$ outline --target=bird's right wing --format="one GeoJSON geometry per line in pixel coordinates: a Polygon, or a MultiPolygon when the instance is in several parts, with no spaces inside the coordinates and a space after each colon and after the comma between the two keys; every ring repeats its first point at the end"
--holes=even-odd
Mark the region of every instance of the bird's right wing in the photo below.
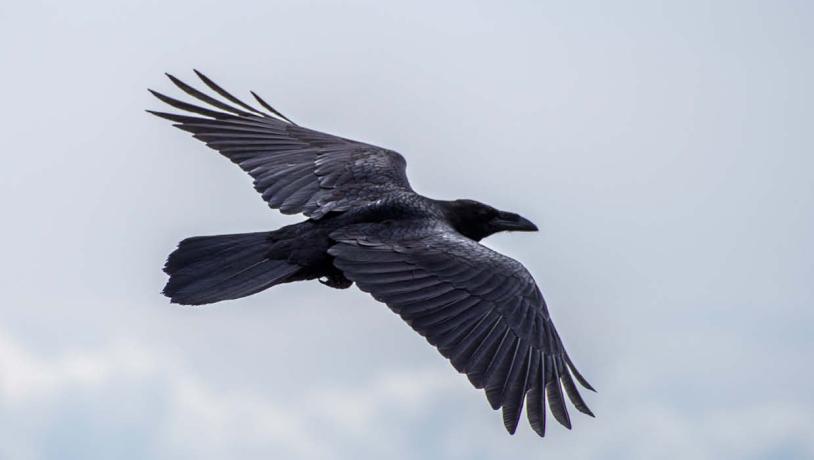
{"type": "Polygon", "coordinates": [[[397,152],[297,126],[254,94],[258,101],[269,113],[265,113],[239,100],[206,77],[196,71],[201,80],[212,90],[231,103],[226,103],[200,91],[169,75],[172,82],[186,93],[212,107],[206,108],[185,102],[151,91],[161,101],[175,108],[198,115],[194,116],[152,111],[148,112],[175,122],[175,126],[190,133],[237,164],[254,178],[254,186],[269,206],[287,214],[302,213],[316,220],[331,211],[341,211],[371,203],[391,193],[411,190],[406,174],[406,161],[397,152]]]}
{"type": "Polygon", "coordinates": [[[570,429],[570,421],[562,394],[563,387],[578,411],[592,415],[577,390],[571,374],[586,388],[592,389],[571,362],[555,329],[540,291],[530,274],[520,263],[459,234],[452,229],[436,222],[416,220],[412,221],[353,225],[334,232],[331,236],[338,243],[328,251],[335,257],[334,264],[363,290],[387,305],[443,354],[459,372],[466,373],[475,388],[484,388],[489,402],[494,409],[502,407],[504,424],[510,433],[515,432],[525,399],[530,426],[542,437],[545,430],[545,399],[556,420],[570,429]]]}

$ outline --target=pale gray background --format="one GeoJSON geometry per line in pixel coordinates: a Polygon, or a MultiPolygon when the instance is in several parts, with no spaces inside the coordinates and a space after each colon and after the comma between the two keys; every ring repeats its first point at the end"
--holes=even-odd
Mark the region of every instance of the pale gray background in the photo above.
{"type": "Polygon", "coordinates": [[[0,6],[2,167],[0,193],[3,214],[0,325],[0,459],[212,459],[309,458],[614,459],[693,458],[798,459],[814,457],[812,265],[814,134],[811,2],[385,2],[371,1],[326,2],[5,1],[0,6]],[[195,66],[238,95],[254,88],[293,119],[307,126],[397,149],[405,155],[414,188],[438,198],[471,197],[524,214],[541,225],[541,233],[500,235],[486,243],[523,261],[540,282],[570,354],[600,393],[585,395],[598,418],[575,414],[572,433],[552,424],[544,441],[537,438],[523,420],[516,436],[509,436],[481,393],[385,307],[357,290],[335,291],[310,283],[282,286],[253,297],[201,309],[179,308],[160,296],[163,261],[177,241],[187,236],[271,229],[298,220],[269,211],[238,167],[142,109],[162,107],[145,90],[149,87],[177,94],[161,72],[192,79],[195,66]]]}

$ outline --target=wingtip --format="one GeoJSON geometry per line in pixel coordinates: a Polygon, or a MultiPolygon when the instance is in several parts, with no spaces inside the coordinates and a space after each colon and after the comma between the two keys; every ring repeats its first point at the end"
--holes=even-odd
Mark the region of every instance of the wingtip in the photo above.
{"type": "Polygon", "coordinates": [[[148,92],[154,96],[156,98],[165,103],[167,103],[167,100],[171,98],[157,91],[150,88],[148,88],[148,92]]]}
{"type": "Polygon", "coordinates": [[[550,411],[556,421],[570,430],[571,428],[571,421],[562,392],[560,385],[559,378],[555,368],[555,379],[546,383],[546,394],[550,411]]]}
{"type": "Polygon", "coordinates": [[[514,435],[516,432],[519,425],[519,423],[514,423],[513,426],[506,426],[506,428],[507,430],[510,435],[514,435]]]}
{"type": "Polygon", "coordinates": [[[563,405],[562,411],[558,412],[553,412],[554,417],[556,421],[569,430],[573,429],[572,428],[572,422],[567,410],[563,405]]]}
{"type": "Polygon", "coordinates": [[[182,118],[183,116],[175,114],[164,112],[147,109],[145,111],[151,114],[160,118],[172,121],[178,123],[182,123],[182,118]]]}
{"type": "Polygon", "coordinates": [[[291,120],[275,109],[262,98],[258,94],[252,90],[250,90],[250,93],[255,99],[259,104],[275,116],[290,124],[294,126],[299,126],[291,120]]]}
{"type": "Polygon", "coordinates": [[[495,399],[497,397],[489,397],[489,393],[487,393],[487,399],[488,403],[493,410],[497,410],[501,408],[502,402],[502,401],[495,399]]]}
{"type": "Polygon", "coordinates": [[[579,382],[581,386],[597,394],[597,391],[578,370],[568,355],[566,354],[564,358],[567,365],[573,374],[574,378],[579,382]]]}
{"type": "Polygon", "coordinates": [[[169,97],[155,90],[148,88],[148,91],[155,97],[162,101],[166,102],[167,99],[171,99],[169,97]]]}
{"type": "Polygon", "coordinates": [[[262,106],[273,113],[274,113],[274,111],[269,109],[269,107],[267,103],[254,91],[253,90],[249,90],[250,94],[254,97],[257,102],[261,104],[261,106],[262,106]]]}
{"type": "Polygon", "coordinates": [[[165,76],[175,85],[183,90],[183,91],[188,92],[189,85],[186,84],[182,81],[173,75],[165,72],[165,76]]]}
{"type": "Polygon", "coordinates": [[[509,434],[514,435],[518,427],[522,409],[517,411],[516,416],[506,412],[506,409],[504,405],[504,413],[503,418],[504,426],[509,433],[509,434]]]}

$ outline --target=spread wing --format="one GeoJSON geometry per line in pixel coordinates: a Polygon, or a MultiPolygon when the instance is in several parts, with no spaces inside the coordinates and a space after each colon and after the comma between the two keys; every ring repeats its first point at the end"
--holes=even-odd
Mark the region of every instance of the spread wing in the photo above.
{"type": "Polygon", "coordinates": [[[359,224],[336,231],[331,236],[337,243],[329,251],[335,258],[334,264],[362,289],[387,305],[442,353],[459,372],[465,373],[476,388],[483,389],[492,408],[502,408],[504,425],[511,434],[515,432],[525,400],[530,425],[542,437],[545,431],[545,400],[556,420],[567,427],[571,426],[562,393],[563,388],[577,410],[593,416],[578,392],[571,375],[586,388],[593,390],[572,364],[555,329],[540,291],[530,274],[520,263],[465,237],[437,222],[419,220],[386,224],[359,224]]]}
{"type": "Polygon", "coordinates": [[[171,106],[196,115],[183,115],[152,111],[147,111],[175,122],[174,126],[189,132],[237,164],[254,178],[254,186],[269,206],[287,214],[303,213],[316,220],[331,211],[342,211],[352,207],[370,203],[390,193],[411,190],[406,174],[406,161],[397,152],[300,127],[289,120],[252,92],[258,102],[270,113],[263,112],[241,101],[217,85],[204,75],[196,71],[201,80],[213,91],[232,104],[224,102],[200,91],[169,75],[172,82],[182,90],[210,107],[203,107],[174,99],[151,90],[156,97],[171,106]]]}

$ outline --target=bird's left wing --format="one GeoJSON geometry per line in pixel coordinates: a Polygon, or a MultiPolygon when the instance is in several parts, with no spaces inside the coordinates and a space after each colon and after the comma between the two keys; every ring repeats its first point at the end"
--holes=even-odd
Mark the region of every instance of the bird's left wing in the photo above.
{"type": "Polygon", "coordinates": [[[504,424],[510,433],[515,432],[525,400],[530,424],[541,437],[545,431],[545,400],[557,421],[570,428],[570,421],[562,394],[562,387],[579,411],[592,415],[577,390],[571,374],[586,388],[592,389],[572,364],[555,329],[540,291],[528,271],[518,262],[461,235],[445,225],[430,220],[413,220],[348,226],[330,235],[338,243],[328,250],[335,258],[334,264],[362,289],[387,305],[442,353],[459,372],[466,373],[475,388],[484,388],[489,402],[494,409],[502,408],[504,424]]]}
{"type": "Polygon", "coordinates": [[[406,162],[400,154],[390,150],[297,126],[256,95],[252,93],[267,112],[259,110],[241,101],[196,70],[200,79],[213,91],[229,102],[224,102],[192,87],[170,75],[171,81],[183,91],[210,107],[203,107],[178,100],[150,90],[156,97],[168,105],[196,115],[185,115],[153,111],[148,112],[175,122],[175,126],[190,133],[237,164],[254,178],[254,186],[269,206],[287,214],[302,213],[315,220],[332,211],[341,211],[373,202],[389,194],[404,191],[412,191],[406,176],[406,162]]]}

